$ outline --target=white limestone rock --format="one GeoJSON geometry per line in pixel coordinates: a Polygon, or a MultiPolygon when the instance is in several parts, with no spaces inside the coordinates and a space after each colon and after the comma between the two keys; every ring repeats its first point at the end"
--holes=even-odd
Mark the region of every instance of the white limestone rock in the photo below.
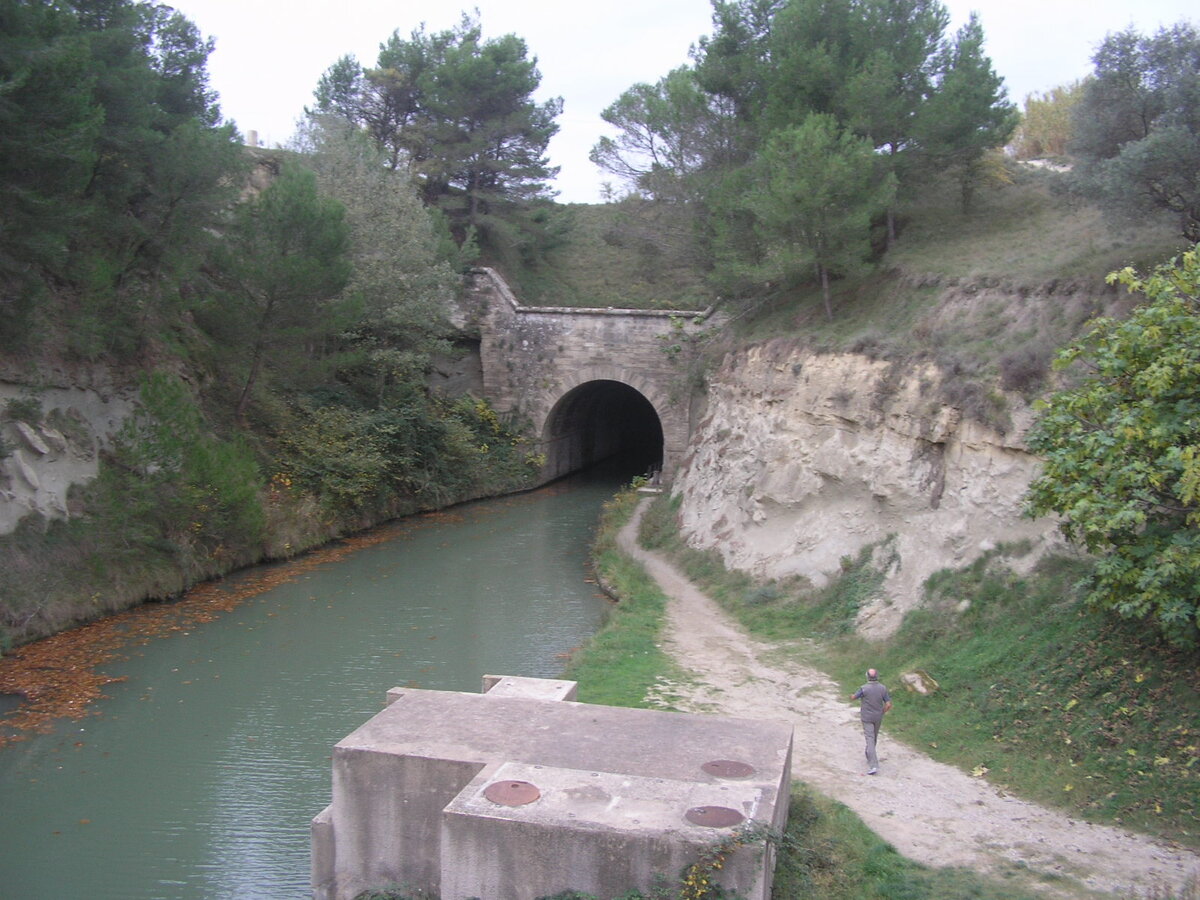
{"type": "Polygon", "coordinates": [[[36,471],[25,458],[21,450],[17,450],[12,453],[10,458],[15,471],[33,491],[39,490],[41,484],[36,471]]]}
{"type": "Polygon", "coordinates": [[[1020,441],[1031,417],[1018,396],[1006,397],[1015,427],[1006,435],[963,417],[961,410],[938,403],[939,369],[927,363],[907,368],[855,354],[818,354],[768,342],[729,357],[711,379],[707,413],[692,438],[692,448],[673,486],[681,496],[680,523],[689,545],[718,550],[727,565],[767,577],[803,576],[819,587],[839,571],[841,559],[894,534],[895,565],[889,567],[880,598],[864,606],[858,625],[867,636],[885,636],[897,627],[904,612],[918,604],[924,579],[940,568],[965,565],[997,542],[1028,539],[1038,551],[1060,544],[1052,521],[1022,518],[1023,495],[1039,464],[1020,441]]]}
{"type": "Polygon", "coordinates": [[[924,670],[917,670],[900,675],[900,681],[908,692],[925,695],[937,691],[940,687],[938,682],[924,670]]]}
{"type": "Polygon", "coordinates": [[[39,455],[45,455],[50,452],[50,448],[34,428],[22,421],[14,422],[16,430],[30,449],[39,455]]]}

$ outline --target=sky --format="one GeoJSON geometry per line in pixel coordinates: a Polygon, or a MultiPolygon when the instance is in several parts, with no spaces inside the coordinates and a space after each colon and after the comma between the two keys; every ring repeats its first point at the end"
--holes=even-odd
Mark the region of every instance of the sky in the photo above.
{"type": "MultiPolygon", "coordinates": [[[[565,108],[548,149],[551,164],[562,170],[554,184],[561,202],[598,202],[606,175],[588,161],[588,152],[602,134],[612,133],[599,113],[635,82],[654,82],[689,59],[689,48],[712,29],[710,0],[608,0],[594,5],[563,0],[465,0],[461,5],[398,0],[165,0],[193,21],[204,36],[214,38],[215,49],[209,60],[210,86],[219,94],[222,113],[245,134],[253,130],[264,147],[287,143],[323,72],[341,56],[352,53],[364,66],[374,65],[380,44],[398,29],[404,38],[423,22],[431,32],[456,25],[463,10],[479,9],[484,39],[513,33],[524,39],[543,76],[536,100],[562,96],[565,108]]],[[[1186,19],[1200,26],[1196,0],[943,0],[951,15],[951,32],[962,25],[973,10],[979,13],[995,70],[1005,79],[1010,98],[1019,104],[1028,96],[1083,77],[1091,71],[1090,57],[1106,34],[1132,25],[1145,34],[1186,19]]]]}

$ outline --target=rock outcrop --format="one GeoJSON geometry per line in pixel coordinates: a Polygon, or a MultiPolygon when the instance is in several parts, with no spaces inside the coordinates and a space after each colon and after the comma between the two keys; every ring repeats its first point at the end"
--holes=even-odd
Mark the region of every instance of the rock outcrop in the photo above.
{"type": "Polygon", "coordinates": [[[100,451],[107,447],[134,406],[136,388],[119,384],[106,369],[97,368],[70,372],[44,370],[28,381],[10,380],[0,373],[0,408],[12,401],[36,407],[35,422],[6,416],[0,419],[0,438],[4,452],[0,452],[0,535],[12,532],[23,517],[33,512],[52,519],[70,515],[69,491],[73,485],[85,484],[97,476],[100,451]]]}
{"type": "Polygon", "coordinates": [[[1038,465],[1021,440],[1032,416],[1019,395],[1002,396],[1011,425],[1005,432],[977,423],[943,402],[943,375],[931,364],[903,367],[857,354],[819,354],[781,341],[748,348],[728,356],[711,381],[708,409],[673,489],[681,497],[680,522],[689,545],[717,550],[728,565],[766,577],[804,576],[819,587],[840,569],[842,559],[891,536],[893,552],[881,594],[859,612],[859,627],[867,635],[885,636],[899,624],[900,614],[920,601],[923,580],[939,568],[963,566],[1000,542],[1030,541],[1029,561],[1060,542],[1053,522],[1022,517],[1023,494],[1038,465]]]}

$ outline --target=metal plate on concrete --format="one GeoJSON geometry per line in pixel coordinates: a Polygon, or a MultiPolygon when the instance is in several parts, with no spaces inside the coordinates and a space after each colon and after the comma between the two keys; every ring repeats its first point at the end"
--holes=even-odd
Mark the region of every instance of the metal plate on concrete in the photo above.
{"type": "Polygon", "coordinates": [[[533,802],[539,799],[541,795],[539,789],[531,783],[524,781],[505,780],[492,783],[485,788],[483,793],[486,798],[497,804],[507,806],[522,806],[533,802]]]}
{"type": "Polygon", "coordinates": [[[701,767],[704,772],[719,778],[741,778],[750,776],[756,773],[755,767],[741,761],[722,759],[705,762],[701,767]]]}
{"type": "Polygon", "coordinates": [[[713,806],[702,806],[689,809],[685,815],[686,819],[693,824],[716,828],[729,827],[741,823],[745,817],[738,811],[727,807],[713,806]]]}

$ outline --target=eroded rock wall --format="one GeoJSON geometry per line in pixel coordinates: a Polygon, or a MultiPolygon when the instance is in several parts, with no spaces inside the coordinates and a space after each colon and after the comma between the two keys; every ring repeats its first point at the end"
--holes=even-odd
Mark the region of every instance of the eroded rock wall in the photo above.
{"type": "Polygon", "coordinates": [[[0,453],[0,535],[11,533],[23,517],[34,512],[53,519],[70,515],[69,493],[71,486],[90,482],[98,472],[99,452],[108,446],[134,407],[136,389],[117,382],[106,370],[98,368],[68,372],[48,369],[38,373],[36,378],[20,379],[0,370],[0,407],[14,400],[34,404],[40,412],[36,423],[10,420],[0,422],[0,438],[4,452],[0,453]]]}
{"type": "Polygon", "coordinates": [[[777,341],[730,354],[712,380],[707,413],[698,428],[673,490],[682,496],[681,525],[690,545],[719,550],[727,565],[767,577],[805,576],[818,586],[839,570],[841,559],[893,534],[897,559],[890,564],[882,594],[860,613],[860,628],[866,634],[883,635],[897,627],[902,612],[919,602],[923,580],[938,568],[963,566],[1000,542],[1031,540],[1035,557],[1060,541],[1052,521],[1022,518],[1022,497],[1038,465],[1021,440],[1032,415],[1018,395],[1004,396],[1011,425],[1004,432],[975,422],[939,400],[942,375],[932,364],[905,368],[856,354],[817,354],[777,341]]]}

